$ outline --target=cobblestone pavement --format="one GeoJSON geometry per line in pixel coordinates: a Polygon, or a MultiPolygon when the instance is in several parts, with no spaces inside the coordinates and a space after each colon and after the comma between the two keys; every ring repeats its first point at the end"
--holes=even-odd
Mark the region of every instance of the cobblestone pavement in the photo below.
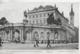
{"type": "Polygon", "coordinates": [[[78,43],[74,43],[62,44],[51,44],[51,48],[49,47],[50,48],[45,47],[48,45],[46,44],[39,44],[39,47],[34,47],[34,44],[30,44],[24,43],[26,44],[16,43],[5,43],[1,46],[3,47],[0,47],[0,50],[8,49],[11,50],[20,49],[18,50],[23,50],[36,49],[78,49],[78,43]]]}

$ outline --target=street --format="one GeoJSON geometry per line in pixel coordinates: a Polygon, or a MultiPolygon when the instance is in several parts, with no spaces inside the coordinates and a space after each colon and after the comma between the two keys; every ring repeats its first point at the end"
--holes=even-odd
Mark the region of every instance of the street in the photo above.
{"type": "Polygon", "coordinates": [[[14,49],[19,50],[17,49],[22,50],[37,49],[44,49],[42,50],[51,49],[61,49],[59,50],[64,49],[78,49],[78,43],[74,43],[62,44],[51,44],[51,48],[49,47],[50,48],[45,47],[48,45],[46,44],[39,44],[39,47],[34,47],[34,44],[30,44],[24,43],[26,44],[16,43],[5,43],[1,46],[3,47],[0,47],[0,50],[8,49],[9,50],[16,50],[14,49]]]}

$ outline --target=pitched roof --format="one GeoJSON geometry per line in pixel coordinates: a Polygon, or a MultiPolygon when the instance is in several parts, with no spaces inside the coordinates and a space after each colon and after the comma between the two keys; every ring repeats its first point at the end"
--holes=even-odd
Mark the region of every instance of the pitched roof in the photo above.
{"type": "Polygon", "coordinates": [[[28,13],[30,13],[41,12],[50,10],[57,9],[57,7],[54,7],[50,5],[42,6],[41,5],[37,8],[33,8],[35,9],[29,11],[28,13]]]}

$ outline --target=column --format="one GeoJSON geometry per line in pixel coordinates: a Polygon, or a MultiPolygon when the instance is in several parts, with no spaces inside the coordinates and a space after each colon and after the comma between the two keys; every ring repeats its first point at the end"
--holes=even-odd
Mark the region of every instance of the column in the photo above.
{"type": "Polygon", "coordinates": [[[12,30],[10,30],[10,36],[12,42],[12,30]]]}
{"type": "Polygon", "coordinates": [[[23,31],[21,30],[20,30],[20,41],[22,41],[22,36],[21,38],[22,34],[21,32],[23,31]]]}
{"type": "Polygon", "coordinates": [[[4,35],[4,31],[2,29],[2,40],[4,41],[5,36],[4,35]]]}
{"type": "Polygon", "coordinates": [[[13,35],[13,30],[10,30],[11,41],[13,41],[13,39],[14,33],[13,35]]]}
{"type": "Polygon", "coordinates": [[[65,37],[66,39],[65,39],[67,43],[67,32],[65,29],[65,37]]]}
{"type": "Polygon", "coordinates": [[[4,33],[5,41],[7,41],[7,38],[5,30],[4,33]]]}
{"type": "Polygon", "coordinates": [[[33,31],[31,31],[31,42],[33,39],[33,31]]]}
{"type": "Polygon", "coordinates": [[[11,41],[10,30],[9,31],[8,36],[8,40],[11,41]]]}
{"type": "Polygon", "coordinates": [[[23,41],[23,31],[24,30],[20,29],[20,39],[22,43],[23,41]]]}

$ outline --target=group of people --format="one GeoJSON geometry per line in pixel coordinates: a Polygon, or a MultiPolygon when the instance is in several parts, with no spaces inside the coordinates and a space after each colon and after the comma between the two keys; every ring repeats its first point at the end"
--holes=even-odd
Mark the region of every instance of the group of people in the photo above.
{"type": "MultiPolygon", "coordinates": [[[[50,38],[50,33],[48,31],[47,36],[47,47],[51,47],[50,42],[49,36],[50,38]]],[[[36,38],[35,37],[35,42],[34,47],[39,47],[39,46],[38,43],[39,45],[39,40],[36,38]]],[[[38,36],[38,35],[37,34],[37,36],[38,36]]]]}
{"type": "MultiPolygon", "coordinates": [[[[35,41],[34,47],[39,47],[39,42],[40,41],[36,40],[35,41]]],[[[51,47],[49,38],[47,41],[47,47],[51,47]]]]}

